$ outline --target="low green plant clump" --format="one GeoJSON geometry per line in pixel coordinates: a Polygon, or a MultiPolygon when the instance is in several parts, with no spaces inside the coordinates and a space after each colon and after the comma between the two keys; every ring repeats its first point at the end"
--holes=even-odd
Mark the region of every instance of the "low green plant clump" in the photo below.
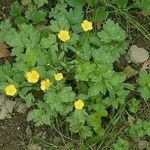
{"type": "MultiPolygon", "coordinates": [[[[7,62],[0,66],[0,90],[9,96],[17,97],[21,97],[25,102],[30,111],[27,118],[28,121],[33,121],[37,127],[45,124],[52,127],[55,126],[55,120],[58,116],[64,121],[72,133],[78,133],[83,139],[87,139],[91,142],[95,143],[101,141],[105,134],[105,130],[102,118],[109,118],[113,117],[108,110],[113,110],[113,115],[119,111],[125,112],[126,106],[126,99],[132,90],[138,92],[145,101],[148,101],[150,97],[150,76],[148,72],[141,72],[136,85],[132,85],[126,82],[126,77],[124,73],[115,71],[114,66],[114,62],[118,61],[119,57],[125,53],[128,47],[127,34],[117,22],[109,18],[107,7],[96,9],[95,15],[91,14],[86,16],[84,12],[84,5],[94,6],[96,1],[85,0],[86,2],[78,1],[67,1],[60,0],[55,7],[48,11],[44,11],[41,7],[49,2],[46,0],[34,0],[33,3],[29,3],[27,8],[24,8],[17,1],[11,5],[10,18],[0,23],[0,41],[5,43],[11,48],[11,54],[15,59],[14,64],[7,62]],[[102,29],[97,29],[97,21],[102,21],[103,24],[102,29]],[[27,10],[23,13],[23,9],[27,10]]],[[[133,113],[137,112],[139,103],[136,99],[132,99],[128,109],[133,113]]],[[[120,138],[114,146],[116,150],[121,146],[127,145],[124,149],[128,149],[128,143],[120,138]]],[[[127,8],[127,1],[118,1],[117,6],[127,8]]],[[[130,129],[130,135],[135,131],[136,126],[130,129]]],[[[140,5],[143,10],[144,5],[140,5]]]]}
{"type": "Polygon", "coordinates": [[[130,127],[129,132],[130,136],[135,137],[137,137],[150,136],[150,122],[140,119],[138,119],[134,125],[130,127]]]}

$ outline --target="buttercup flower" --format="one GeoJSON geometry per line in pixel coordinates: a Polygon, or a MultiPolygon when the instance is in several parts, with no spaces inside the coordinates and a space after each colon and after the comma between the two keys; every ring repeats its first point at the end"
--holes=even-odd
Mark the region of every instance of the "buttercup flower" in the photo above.
{"type": "Polygon", "coordinates": [[[59,35],[58,33],[58,38],[64,42],[70,39],[70,36],[68,31],[64,30],[60,30],[59,35]]]}
{"type": "Polygon", "coordinates": [[[89,20],[85,20],[81,23],[81,27],[82,27],[84,31],[89,31],[93,29],[92,22],[88,21],[89,20]]]}
{"type": "Polygon", "coordinates": [[[84,102],[83,101],[79,99],[80,100],[77,100],[74,104],[75,108],[79,110],[81,110],[84,106],[84,102]]]}
{"type": "Polygon", "coordinates": [[[26,73],[26,77],[28,82],[31,83],[37,83],[39,79],[40,75],[39,74],[36,70],[32,70],[32,71],[26,73]]]}
{"type": "Polygon", "coordinates": [[[52,83],[51,82],[49,79],[45,79],[47,80],[42,80],[41,83],[41,87],[40,88],[44,91],[48,89],[52,83]]]}
{"type": "Polygon", "coordinates": [[[63,74],[61,73],[56,73],[58,74],[54,74],[55,78],[55,80],[59,81],[63,79],[63,74]]]}
{"type": "Polygon", "coordinates": [[[6,95],[10,96],[14,96],[17,92],[17,90],[15,86],[16,85],[11,84],[9,86],[8,84],[5,88],[5,91],[6,95]]]}

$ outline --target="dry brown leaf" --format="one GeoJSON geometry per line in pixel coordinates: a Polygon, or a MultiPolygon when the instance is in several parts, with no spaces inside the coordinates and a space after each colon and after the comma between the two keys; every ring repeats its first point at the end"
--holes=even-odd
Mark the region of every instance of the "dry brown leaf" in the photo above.
{"type": "Polygon", "coordinates": [[[137,71],[130,66],[126,66],[123,70],[123,72],[127,77],[128,78],[135,76],[138,72],[139,71],[137,71]]]}
{"type": "Polygon", "coordinates": [[[0,58],[6,57],[10,56],[10,51],[8,49],[7,45],[3,43],[0,43],[0,58]]]}
{"type": "Polygon", "coordinates": [[[150,60],[146,60],[148,61],[145,61],[141,69],[142,70],[148,70],[146,69],[150,70],[150,60]]]}
{"type": "Polygon", "coordinates": [[[96,23],[97,29],[100,30],[101,29],[101,25],[102,25],[100,21],[96,23]]]}
{"type": "Polygon", "coordinates": [[[27,125],[26,132],[27,137],[31,138],[33,133],[32,132],[32,131],[29,125],[28,127],[27,125]]]}
{"type": "Polygon", "coordinates": [[[22,5],[27,6],[29,4],[29,0],[22,0],[22,5]]]}
{"type": "Polygon", "coordinates": [[[128,114],[128,121],[129,125],[133,125],[133,124],[135,120],[136,119],[132,116],[128,114]]]}

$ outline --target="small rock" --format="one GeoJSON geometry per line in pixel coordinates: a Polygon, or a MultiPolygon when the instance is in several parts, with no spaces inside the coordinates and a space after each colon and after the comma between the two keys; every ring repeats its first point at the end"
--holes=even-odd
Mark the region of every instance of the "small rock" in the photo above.
{"type": "Polygon", "coordinates": [[[7,101],[5,105],[7,109],[8,113],[12,113],[14,107],[16,103],[17,102],[13,101],[7,100],[7,101]]]}
{"type": "Polygon", "coordinates": [[[29,125],[26,129],[26,134],[28,138],[31,138],[32,136],[32,131],[29,125]]]}
{"type": "Polygon", "coordinates": [[[21,103],[17,108],[16,111],[19,113],[25,113],[27,111],[27,107],[26,104],[21,103]]]}
{"type": "Polygon", "coordinates": [[[5,100],[5,99],[4,95],[0,94],[0,110],[3,105],[5,100]]]}
{"type": "Polygon", "coordinates": [[[132,62],[129,55],[129,51],[127,54],[126,52],[125,59],[128,63],[131,63],[132,62]]]}
{"type": "Polygon", "coordinates": [[[1,17],[6,18],[6,14],[2,14],[4,15],[1,17]]]}
{"type": "Polygon", "coordinates": [[[6,107],[4,106],[3,106],[0,112],[0,120],[2,120],[6,118],[8,112],[6,107]]]}
{"type": "Polygon", "coordinates": [[[148,148],[149,147],[149,143],[145,140],[141,140],[138,144],[139,150],[143,150],[148,148]]]}
{"type": "Polygon", "coordinates": [[[19,127],[18,126],[17,131],[20,130],[21,127],[19,127]]]}
{"type": "Polygon", "coordinates": [[[147,52],[144,48],[139,48],[135,45],[133,45],[132,47],[131,45],[129,52],[128,53],[130,57],[131,62],[136,63],[142,63],[148,60],[149,56],[148,50],[147,52]]]}
{"type": "Polygon", "coordinates": [[[4,11],[6,7],[4,5],[2,8],[3,12],[4,11]]]}

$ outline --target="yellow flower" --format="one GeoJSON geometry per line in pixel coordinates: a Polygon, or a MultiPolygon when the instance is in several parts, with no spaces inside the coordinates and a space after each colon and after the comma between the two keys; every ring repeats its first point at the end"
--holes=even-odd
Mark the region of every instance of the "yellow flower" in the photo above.
{"type": "Polygon", "coordinates": [[[60,30],[59,35],[58,33],[58,38],[64,42],[70,39],[70,36],[68,31],[64,30],[60,30]]]}
{"type": "Polygon", "coordinates": [[[37,83],[39,79],[40,75],[39,74],[36,70],[32,70],[32,71],[26,73],[27,81],[30,83],[37,83]]]}
{"type": "Polygon", "coordinates": [[[89,20],[85,20],[81,23],[81,27],[82,27],[84,31],[89,31],[93,29],[92,22],[88,21],[89,20]]]}
{"type": "Polygon", "coordinates": [[[48,89],[52,83],[51,82],[49,79],[45,79],[47,80],[42,80],[41,83],[41,89],[44,91],[48,89]]]}
{"type": "Polygon", "coordinates": [[[80,100],[77,100],[74,104],[76,109],[81,110],[84,106],[84,102],[83,101],[79,99],[80,100]]]}
{"type": "Polygon", "coordinates": [[[63,79],[63,74],[61,73],[56,73],[58,74],[54,74],[55,78],[55,80],[59,81],[63,79]]]}
{"type": "Polygon", "coordinates": [[[17,93],[17,89],[16,89],[15,85],[11,84],[9,86],[8,84],[5,88],[5,91],[6,95],[13,96],[17,93]]]}

